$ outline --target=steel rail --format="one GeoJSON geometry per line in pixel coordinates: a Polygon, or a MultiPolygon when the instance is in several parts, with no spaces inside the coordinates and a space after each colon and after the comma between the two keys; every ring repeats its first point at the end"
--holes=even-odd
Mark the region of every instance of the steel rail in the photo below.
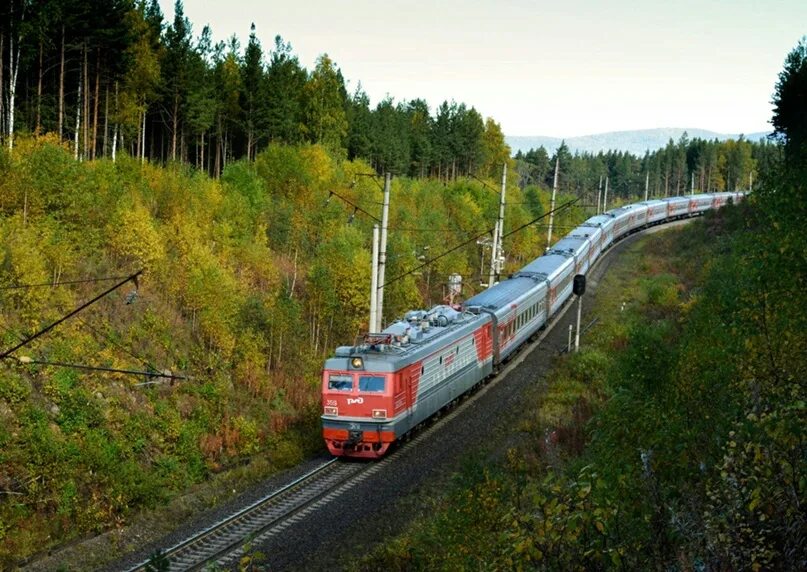
{"type": "MultiPolygon", "coordinates": [[[[243,546],[250,538],[291,518],[298,512],[327,494],[365,468],[365,464],[349,463],[335,457],[279,489],[270,493],[247,506],[227,516],[165,550],[162,555],[170,561],[170,570],[197,570],[212,562],[217,562],[231,552],[243,546]]],[[[126,569],[126,572],[138,572],[146,570],[152,557],[126,569]]]]}

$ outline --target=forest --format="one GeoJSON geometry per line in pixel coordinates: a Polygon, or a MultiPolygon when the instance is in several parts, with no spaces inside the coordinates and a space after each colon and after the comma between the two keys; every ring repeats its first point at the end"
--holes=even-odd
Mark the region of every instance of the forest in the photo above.
{"type": "MultiPolygon", "coordinates": [[[[506,232],[547,214],[554,164],[559,165],[559,204],[580,199],[556,217],[557,236],[592,213],[600,180],[609,179],[612,205],[643,196],[646,183],[652,196],[682,194],[690,190],[744,189],[778,171],[784,148],[775,143],[679,141],[641,157],[615,151],[592,155],[537,149],[511,159],[499,125],[464,103],[384,100],[373,107],[359,86],[350,93],[341,70],[324,54],[311,71],[301,66],[289,43],[277,36],[272,49],[265,52],[254,29],[244,49],[235,38],[213,46],[209,27],[196,36],[178,1],[174,22],[165,22],[156,1],[113,0],[100,3],[84,0],[10,0],[0,21],[0,338],[4,352],[136,271],[143,274],[0,362],[0,566],[12,566],[31,555],[85,535],[124,526],[141,509],[155,507],[234,467],[251,464],[257,478],[294,464],[320,447],[318,374],[325,356],[367,329],[372,216],[380,213],[380,173],[393,172],[388,274],[395,279],[385,294],[384,320],[392,320],[407,310],[442,302],[448,274],[463,276],[465,297],[478,290],[490,250],[471,239],[493,228],[503,163],[508,165],[506,232]],[[415,272],[409,271],[460,243],[462,247],[415,272]],[[142,375],[93,370],[84,367],[139,371],[142,375]]],[[[520,267],[545,248],[546,228],[540,220],[505,240],[506,273],[520,267]]]]}
{"type": "MultiPolygon", "coordinates": [[[[289,43],[277,35],[268,51],[262,46],[254,23],[244,48],[234,34],[227,42],[213,43],[212,29],[205,25],[197,35],[177,0],[173,22],[165,22],[157,0],[118,0],[103,2],[103,10],[88,0],[10,0],[0,28],[0,138],[10,149],[19,134],[53,134],[71,148],[74,159],[114,158],[122,152],[154,163],[181,162],[219,178],[227,164],[241,159],[254,160],[269,144],[318,144],[339,157],[365,160],[376,172],[447,181],[470,175],[495,178],[509,155],[500,126],[464,103],[444,101],[433,107],[423,99],[397,102],[390,96],[372,106],[359,81],[352,90],[339,65],[323,53],[311,71],[302,66],[289,43]]],[[[612,197],[643,197],[646,186],[653,197],[681,194],[693,188],[706,191],[752,188],[754,178],[777,158],[778,146],[741,140],[722,143],[684,137],[640,158],[623,152],[572,155],[564,144],[550,156],[543,147],[516,156],[521,183],[551,186],[556,158],[559,162],[559,189],[579,195],[593,191],[608,176],[612,197]]]]}
{"type": "Polygon", "coordinates": [[[500,127],[464,104],[444,102],[432,112],[424,100],[395,103],[390,97],[372,109],[359,83],[349,94],[344,74],[326,53],[321,55],[310,72],[301,65],[290,44],[277,35],[270,51],[264,51],[253,23],[245,48],[233,34],[227,42],[213,43],[211,27],[205,26],[196,37],[191,22],[185,17],[181,0],[176,1],[174,22],[165,22],[157,0],[115,0],[99,3],[86,0],[10,0],[0,26],[0,51],[3,55],[0,71],[0,132],[10,148],[17,133],[52,133],[70,144],[75,159],[115,158],[122,149],[144,161],[182,161],[218,177],[229,163],[241,158],[252,159],[270,143],[318,144],[348,157],[365,159],[380,172],[452,178],[472,172],[485,172],[507,159],[500,127]]]}

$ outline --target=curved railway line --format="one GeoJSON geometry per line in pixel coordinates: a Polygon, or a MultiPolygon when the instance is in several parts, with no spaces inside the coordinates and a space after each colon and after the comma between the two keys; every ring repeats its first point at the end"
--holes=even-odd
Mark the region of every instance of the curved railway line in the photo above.
{"type": "MultiPolygon", "coordinates": [[[[377,461],[347,460],[341,457],[328,460],[290,483],[265,495],[256,501],[166,549],[161,552],[169,560],[171,571],[202,570],[211,565],[228,568],[233,567],[246,552],[248,546],[259,546],[268,539],[279,534],[390,464],[396,462],[398,450],[377,461]]],[[[501,371],[478,389],[452,404],[456,406],[435,417],[409,440],[406,449],[410,448],[425,440],[479,399],[515,368],[519,366],[563,318],[573,305],[570,300],[556,314],[534,341],[527,344],[502,367],[501,371]]],[[[677,225],[688,221],[677,221],[637,231],[636,235],[677,225]]],[[[123,569],[127,572],[145,571],[150,560],[144,560],[134,566],[123,569]]],[[[608,253],[597,260],[590,271],[609,258],[608,253]]]]}
{"type": "MultiPolygon", "coordinates": [[[[284,530],[396,460],[396,450],[381,460],[369,461],[335,458],[325,462],[299,478],[163,551],[163,555],[170,560],[171,571],[185,571],[202,570],[210,564],[226,567],[234,565],[245,553],[246,545],[257,545],[284,530]]],[[[572,304],[568,302],[557,314],[535,341],[528,344],[493,377],[488,384],[469,394],[443,415],[437,417],[407,442],[409,447],[415,446],[440,430],[441,426],[459,415],[525,359],[533,349],[537,347],[563,317],[572,304]]],[[[145,559],[124,572],[145,572],[149,561],[145,559]]]]}

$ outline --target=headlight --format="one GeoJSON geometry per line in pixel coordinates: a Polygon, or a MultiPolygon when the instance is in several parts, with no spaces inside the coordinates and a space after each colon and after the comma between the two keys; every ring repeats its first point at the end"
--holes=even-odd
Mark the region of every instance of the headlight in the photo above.
{"type": "Polygon", "coordinates": [[[327,415],[334,415],[334,416],[338,415],[338,408],[336,407],[327,406],[325,407],[324,408],[324,414],[327,415]]]}
{"type": "Polygon", "coordinates": [[[351,367],[354,369],[362,369],[363,367],[363,359],[360,357],[353,357],[351,360],[351,367]]]}
{"type": "Polygon", "coordinates": [[[374,409],[372,412],[372,417],[375,419],[385,419],[387,415],[387,411],[386,410],[378,409],[374,409]]]}

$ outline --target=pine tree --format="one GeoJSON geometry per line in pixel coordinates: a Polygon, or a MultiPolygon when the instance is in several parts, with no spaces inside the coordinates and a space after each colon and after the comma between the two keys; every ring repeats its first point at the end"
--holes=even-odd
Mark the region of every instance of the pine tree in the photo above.
{"type": "Polygon", "coordinates": [[[262,100],[266,106],[267,135],[270,141],[281,141],[292,144],[302,141],[303,107],[304,91],[307,78],[307,73],[300,65],[297,57],[293,54],[291,45],[283,41],[279,35],[275,37],[275,47],[271,54],[262,100]]]}
{"type": "Polygon", "coordinates": [[[773,100],[774,110],[772,121],[777,136],[784,140],[788,159],[791,162],[798,164],[807,164],[807,37],[804,37],[787,56],[784,67],[777,81],[773,100]]]}
{"type": "Polygon", "coordinates": [[[304,128],[309,141],[322,144],[329,149],[337,150],[343,147],[343,143],[347,133],[347,122],[345,110],[344,83],[335,65],[326,53],[317,58],[316,66],[305,87],[305,121],[304,128]]]}

